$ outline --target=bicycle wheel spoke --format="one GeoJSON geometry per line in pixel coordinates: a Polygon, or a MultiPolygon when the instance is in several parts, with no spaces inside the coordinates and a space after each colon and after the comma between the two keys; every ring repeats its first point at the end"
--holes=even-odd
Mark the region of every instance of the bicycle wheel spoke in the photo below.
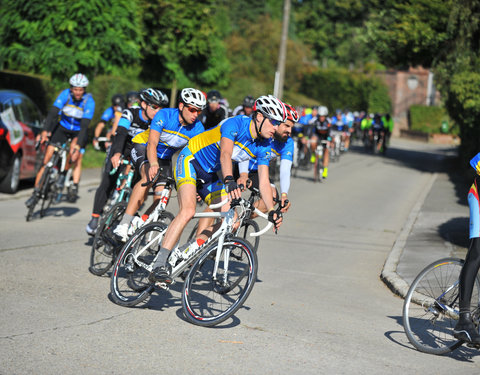
{"type": "Polygon", "coordinates": [[[224,244],[216,275],[215,272],[215,259],[217,251],[217,246],[210,248],[193,266],[186,279],[182,296],[182,301],[185,315],[190,322],[200,325],[209,326],[218,324],[234,314],[243,304],[251,291],[256,279],[257,261],[255,252],[249,243],[241,239],[236,238],[224,244]],[[228,268],[225,267],[225,253],[228,254],[228,268]]]}

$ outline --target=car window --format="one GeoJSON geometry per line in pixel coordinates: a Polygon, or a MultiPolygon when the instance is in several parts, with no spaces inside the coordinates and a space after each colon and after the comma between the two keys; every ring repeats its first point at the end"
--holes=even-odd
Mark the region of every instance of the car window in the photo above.
{"type": "Polygon", "coordinates": [[[28,98],[23,98],[21,108],[24,119],[26,124],[31,127],[40,128],[42,127],[42,117],[36,105],[28,98]]]}
{"type": "Polygon", "coordinates": [[[25,123],[21,108],[22,102],[22,98],[20,97],[13,97],[11,101],[14,113],[16,120],[21,122],[24,123],[25,123]]]}

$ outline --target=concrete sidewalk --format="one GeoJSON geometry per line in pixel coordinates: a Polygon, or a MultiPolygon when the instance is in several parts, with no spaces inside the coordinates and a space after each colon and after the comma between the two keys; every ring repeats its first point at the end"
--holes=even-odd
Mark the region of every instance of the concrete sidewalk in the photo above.
{"type": "Polygon", "coordinates": [[[465,258],[469,242],[468,238],[469,210],[467,200],[467,194],[472,181],[456,172],[446,156],[444,160],[447,166],[445,172],[436,172],[432,173],[424,190],[417,200],[385,263],[381,278],[393,292],[404,298],[411,283],[422,269],[438,259],[451,256],[465,258]]]}

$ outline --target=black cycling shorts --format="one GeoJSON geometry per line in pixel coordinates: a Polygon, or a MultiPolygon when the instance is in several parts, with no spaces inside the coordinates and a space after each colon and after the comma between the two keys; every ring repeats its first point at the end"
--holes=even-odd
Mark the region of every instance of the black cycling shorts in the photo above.
{"type": "Polygon", "coordinates": [[[72,131],[67,129],[60,125],[59,124],[53,132],[50,138],[50,142],[56,144],[63,144],[72,139],[78,136],[79,132],[80,131],[72,131]]]}

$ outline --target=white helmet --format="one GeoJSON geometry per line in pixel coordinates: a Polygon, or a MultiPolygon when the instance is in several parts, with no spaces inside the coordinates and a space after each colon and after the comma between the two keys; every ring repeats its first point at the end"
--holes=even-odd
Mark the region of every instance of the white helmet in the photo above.
{"type": "Polygon", "coordinates": [[[318,110],[318,115],[321,116],[327,116],[328,114],[328,108],[325,106],[320,106],[318,110]]]}
{"type": "Polygon", "coordinates": [[[199,90],[192,88],[184,88],[181,92],[181,101],[186,104],[189,105],[196,107],[203,110],[206,106],[206,98],[204,94],[199,90]]]}
{"type": "Polygon", "coordinates": [[[82,87],[84,88],[88,86],[89,82],[89,81],[86,76],[80,73],[77,73],[70,78],[69,82],[72,87],[82,87]]]}
{"type": "Polygon", "coordinates": [[[257,99],[254,106],[254,111],[258,111],[267,117],[271,119],[283,122],[287,119],[287,111],[284,103],[271,94],[266,96],[262,96],[257,99]]]}
{"type": "Polygon", "coordinates": [[[156,105],[162,107],[164,107],[168,105],[168,98],[162,91],[151,88],[147,88],[147,89],[142,90],[139,95],[142,101],[146,102],[147,104],[151,104],[156,105]]]}

